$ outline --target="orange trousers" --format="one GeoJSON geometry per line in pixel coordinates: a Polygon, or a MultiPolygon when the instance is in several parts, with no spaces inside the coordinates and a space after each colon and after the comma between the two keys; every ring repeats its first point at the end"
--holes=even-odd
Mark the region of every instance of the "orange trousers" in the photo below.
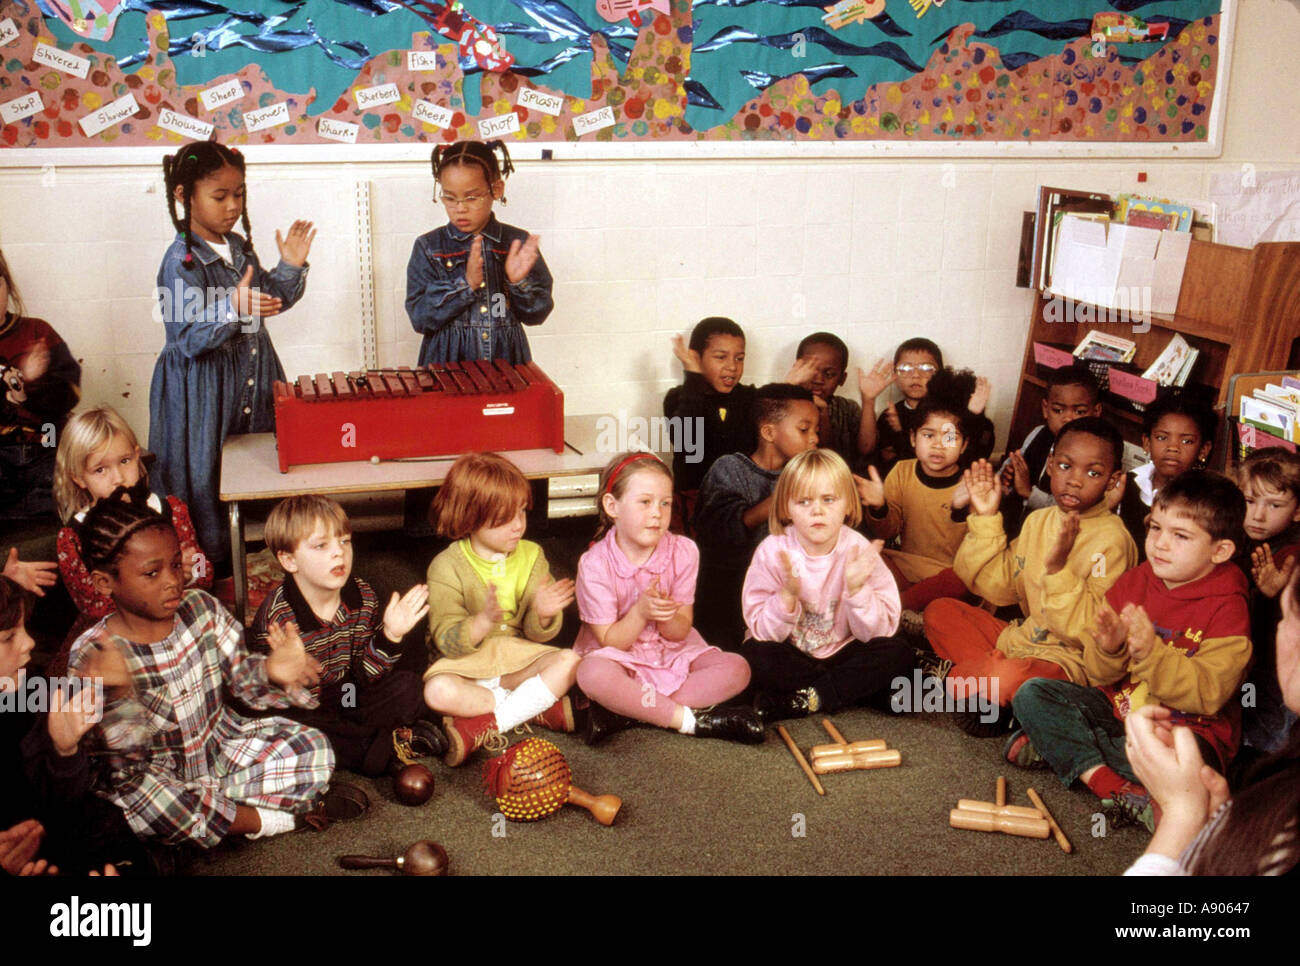
{"type": "Polygon", "coordinates": [[[882,559],[893,576],[900,593],[902,609],[922,613],[929,604],[940,598],[966,598],[969,594],[968,589],[952,568],[947,568],[930,577],[915,583],[908,581],[891,558],[882,555],[882,559]]]}
{"type": "Polygon", "coordinates": [[[1008,624],[983,610],[946,597],[935,601],[924,610],[924,632],[938,656],[955,662],[945,681],[953,697],[969,697],[974,686],[986,699],[990,696],[991,682],[996,679],[998,704],[1008,706],[1019,687],[1028,680],[1039,677],[1069,680],[1065,670],[1054,662],[1040,659],[1008,657],[996,647],[997,638],[1008,624]]]}

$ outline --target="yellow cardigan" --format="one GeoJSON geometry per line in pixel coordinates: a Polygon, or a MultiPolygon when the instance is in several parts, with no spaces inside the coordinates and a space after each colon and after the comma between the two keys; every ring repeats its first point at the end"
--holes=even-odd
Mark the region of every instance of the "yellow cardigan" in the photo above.
{"type": "Polygon", "coordinates": [[[1136,546],[1120,518],[1105,507],[1104,500],[1080,515],[1080,528],[1065,566],[1054,575],[1045,574],[1045,558],[1058,537],[1064,515],[1056,505],[1035,511],[1026,518],[1019,537],[1008,547],[1001,514],[968,517],[968,532],[954,559],[954,570],[972,591],[999,606],[1018,604],[1026,617],[1003,629],[996,646],[1009,657],[1041,659],[1060,664],[1074,684],[1089,684],[1083,661],[1083,637],[1092,627],[1098,609],[1111,585],[1137,561],[1136,546]]]}

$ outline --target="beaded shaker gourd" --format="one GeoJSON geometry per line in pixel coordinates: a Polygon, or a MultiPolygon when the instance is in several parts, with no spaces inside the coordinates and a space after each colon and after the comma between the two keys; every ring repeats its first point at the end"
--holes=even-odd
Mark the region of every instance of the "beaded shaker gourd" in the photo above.
{"type": "Polygon", "coordinates": [[[611,825],[621,806],[621,799],[611,795],[595,797],[572,785],[570,768],[560,749],[550,742],[539,738],[529,738],[509,748],[503,755],[487,762],[484,769],[484,783],[489,794],[493,796],[502,814],[508,819],[521,822],[536,821],[551,815],[566,804],[574,804],[588,809],[600,824],[611,825]]]}

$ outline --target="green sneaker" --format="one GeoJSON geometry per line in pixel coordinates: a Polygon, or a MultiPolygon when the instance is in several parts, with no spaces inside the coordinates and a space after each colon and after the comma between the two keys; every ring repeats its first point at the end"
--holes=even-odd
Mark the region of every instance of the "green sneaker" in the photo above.
{"type": "Polygon", "coordinates": [[[1003,747],[1003,756],[1005,760],[1021,768],[1034,769],[1043,769],[1049,767],[1048,763],[1037,753],[1024,729],[1020,728],[1012,732],[1003,747]]]}

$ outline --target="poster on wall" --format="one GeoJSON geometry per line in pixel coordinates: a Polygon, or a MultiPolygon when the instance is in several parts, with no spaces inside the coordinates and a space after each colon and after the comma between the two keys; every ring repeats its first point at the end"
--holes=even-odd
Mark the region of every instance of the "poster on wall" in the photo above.
{"type": "Polygon", "coordinates": [[[0,0],[0,147],[10,149],[169,146],[190,139],[215,138],[231,145],[410,144],[499,137],[511,142],[1019,142],[1033,144],[1143,142],[1175,148],[1209,143],[1228,50],[1223,38],[1234,0],[547,0],[0,0]]]}

